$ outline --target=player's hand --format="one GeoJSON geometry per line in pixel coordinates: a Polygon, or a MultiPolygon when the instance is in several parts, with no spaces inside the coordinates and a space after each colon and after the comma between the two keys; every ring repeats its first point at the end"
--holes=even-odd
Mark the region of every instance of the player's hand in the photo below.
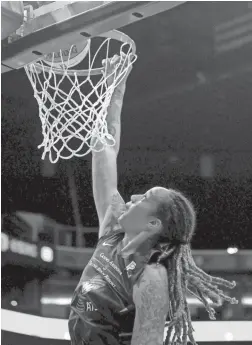
{"type": "Polygon", "coordinates": [[[132,56],[132,54],[130,54],[126,56],[126,54],[122,53],[121,56],[115,55],[111,58],[105,59],[101,62],[104,68],[104,75],[106,79],[108,87],[109,86],[116,82],[116,86],[125,83],[132,69],[133,62],[135,61],[136,57],[137,56],[132,56]]]}

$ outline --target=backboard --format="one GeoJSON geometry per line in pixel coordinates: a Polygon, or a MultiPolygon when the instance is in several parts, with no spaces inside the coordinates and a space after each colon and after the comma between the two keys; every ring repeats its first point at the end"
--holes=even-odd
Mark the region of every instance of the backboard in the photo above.
{"type": "MultiPolygon", "coordinates": [[[[49,54],[68,46],[109,31],[115,29],[125,26],[153,15],[169,10],[185,2],[183,1],[52,1],[54,2],[42,1],[24,2],[20,1],[24,8],[23,17],[23,24],[14,36],[16,39],[2,40],[2,73],[15,69],[19,69],[30,63],[39,59],[45,54],[49,54]]],[[[11,1],[1,3],[12,3],[11,1]]],[[[16,20],[14,16],[12,20],[16,20]]]]}

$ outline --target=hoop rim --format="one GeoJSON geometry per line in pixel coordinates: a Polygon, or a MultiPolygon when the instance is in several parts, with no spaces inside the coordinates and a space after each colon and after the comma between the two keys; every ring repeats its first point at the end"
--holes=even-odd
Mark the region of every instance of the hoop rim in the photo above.
{"type": "MultiPolygon", "coordinates": [[[[132,40],[129,36],[122,32],[118,30],[112,30],[105,33],[100,34],[93,37],[99,37],[110,38],[116,40],[125,44],[130,44],[132,48],[132,54],[135,55],[136,51],[136,45],[133,39],[132,40]]],[[[104,67],[99,67],[101,68],[90,69],[90,70],[86,69],[80,70],[71,69],[67,70],[67,75],[72,76],[78,75],[79,76],[98,75],[103,73],[104,67]]],[[[65,75],[66,71],[52,66],[48,67],[44,65],[43,64],[43,68],[38,62],[33,62],[27,66],[29,69],[29,65],[33,65],[38,69],[43,70],[49,73],[51,71],[59,75],[65,75]]],[[[92,39],[92,37],[90,37],[86,39],[92,39]]]]}

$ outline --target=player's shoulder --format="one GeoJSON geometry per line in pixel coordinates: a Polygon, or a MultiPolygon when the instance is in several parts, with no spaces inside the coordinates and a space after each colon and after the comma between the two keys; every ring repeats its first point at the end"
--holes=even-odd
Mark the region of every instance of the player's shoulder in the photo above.
{"type": "Polygon", "coordinates": [[[148,280],[155,281],[155,280],[160,282],[161,281],[165,284],[167,285],[168,281],[168,274],[167,270],[164,265],[160,264],[153,263],[145,265],[145,267],[142,274],[142,279],[144,280],[148,280]]]}
{"type": "Polygon", "coordinates": [[[147,291],[154,292],[161,294],[164,298],[165,301],[168,297],[168,274],[167,270],[162,264],[158,264],[154,263],[155,264],[149,264],[145,265],[145,267],[142,273],[134,285],[133,290],[133,298],[135,297],[138,301],[138,296],[143,293],[147,291]]]}

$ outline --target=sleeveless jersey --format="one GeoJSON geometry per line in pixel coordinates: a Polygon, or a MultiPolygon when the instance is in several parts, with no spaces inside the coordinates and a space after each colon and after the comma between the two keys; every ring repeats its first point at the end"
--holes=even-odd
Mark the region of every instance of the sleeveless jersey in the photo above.
{"type": "Polygon", "coordinates": [[[125,233],[118,231],[112,231],[100,238],[92,257],[85,268],[73,296],[71,304],[71,310],[69,322],[69,329],[72,345],[114,345],[125,344],[119,335],[123,333],[131,333],[133,329],[135,312],[132,296],[133,292],[133,286],[143,271],[145,266],[157,251],[155,250],[147,251],[141,255],[131,255],[125,259],[120,255],[121,243],[125,233]]]}

